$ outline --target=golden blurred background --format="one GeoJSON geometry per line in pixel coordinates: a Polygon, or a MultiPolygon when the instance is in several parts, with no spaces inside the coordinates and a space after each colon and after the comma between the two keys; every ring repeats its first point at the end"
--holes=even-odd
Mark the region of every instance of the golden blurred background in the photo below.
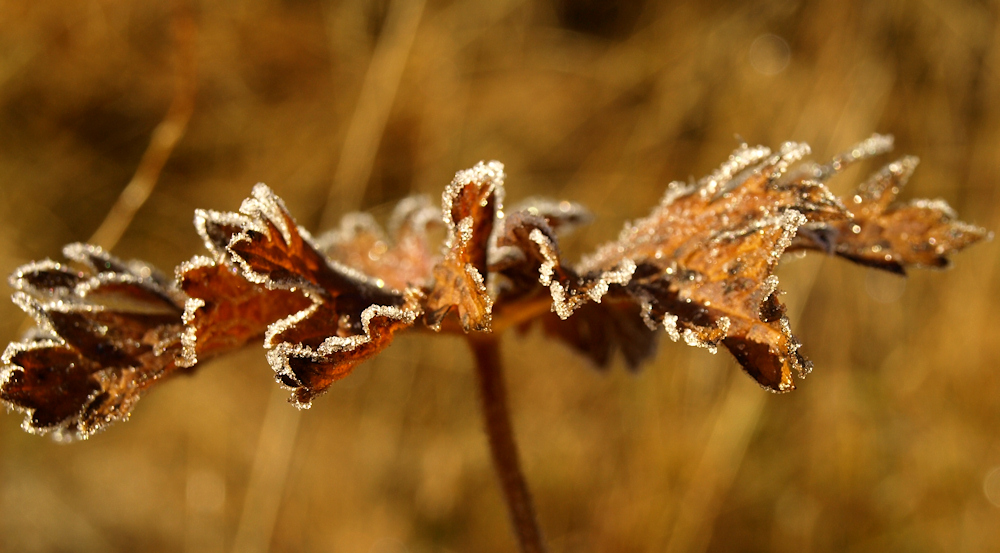
{"type": "MultiPolygon", "coordinates": [[[[194,208],[234,210],[258,180],[270,184],[306,228],[316,231],[359,207],[385,217],[394,201],[416,192],[437,197],[456,171],[488,158],[507,164],[508,203],[536,194],[590,205],[598,219],[567,246],[576,256],[615,236],[624,221],[647,214],[669,182],[707,175],[742,140],[774,147],[787,140],[807,141],[820,161],[875,132],[895,134],[898,154],[915,154],[923,160],[903,197],[946,198],[967,221],[1000,230],[1000,4],[976,0],[708,2],[525,0],[254,0],[246,2],[86,0],[72,2],[0,1],[0,273],[31,260],[59,256],[61,245],[90,238],[134,174],[155,129],[169,109],[186,50],[197,64],[191,120],[146,202],[113,251],[169,268],[203,249],[191,223],[194,208]]],[[[729,356],[662,341],[656,360],[635,376],[618,359],[607,374],[535,332],[504,337],[517,437],[544,531],[553,552],[853,551],[1000,551],[1000,276],[996,241],[959,254],[949,271],[918,271],[905,280],[820,256],[789,260],[779,271],[796,332],[817,369],[791,394],[772,395],[756,387],[729,356]]],[[[480,426],[470,354],[459,338],[405,335],[301,414],[286,403],[258,346],[213,362],[150,393],[127,422],[83,443],[63,445],[21,432],[18,413],[0,418],[0,548],[5,551],[334,551],[371,553],[504,552],[516,550],[480,426]]],[[[23,313],[6,301],[0,307],[0,336],[13,341],[25,327],[23,313]]],[[[842,194],[889,157],[850,170],[831,185],[842,194]]]]}

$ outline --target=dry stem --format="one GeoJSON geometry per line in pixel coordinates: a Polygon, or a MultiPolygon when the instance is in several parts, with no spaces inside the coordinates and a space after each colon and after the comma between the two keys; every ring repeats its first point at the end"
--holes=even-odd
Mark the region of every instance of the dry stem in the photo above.
{"type": "Polygon", "coordinates": [[[172,17],[172,24],[176,47],[175,74],[175,88],[173,98],[166,114],[154,130],[149,144],[131,180],[123,190],[100,226],[88,241],[110,250],[119,240],[155,187],[164,166],[185,132],[193,111],[197,84],[196,53],[196,26],[192,9],[187,0],[175,0],[172,17]]]}
{"type": "Polygon", "coordinates": [[[493,335],[469,336],[469,342],[474,353],[483,411],[493,462],[499,478],[521,551],[525,553],[542,553],[546,550],[543,543],[531,497],[520,466],[518,452],[512,429],[498,339],[493,335]]]}

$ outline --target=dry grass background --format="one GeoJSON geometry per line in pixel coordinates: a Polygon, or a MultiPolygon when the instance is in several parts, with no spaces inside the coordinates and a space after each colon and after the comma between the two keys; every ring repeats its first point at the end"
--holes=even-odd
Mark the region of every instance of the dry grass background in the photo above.
{"type": "MultiPolygon", "coordinates": [[[[578,235],[571,249],[578,253],[614,236],[623,221],[646,214],[670,181],[706,174],[728,155],[738,134],[753,144],[807,140],[820,160],[877,131],[896,135],[897,150],[923,159],[905,197],[944,197],[968,220],[1000,230],[1000,5],[978,1],[603,2],[594,0],[378,1],[196,2],[198,96],[188,131],[163,170],[158,186],[114,251],[170,267],[201,249],[191,223],[194,208],[235,209],[258,180],[273,186],[307,229],[361,206],[383,216],[393,201],[411,193],[438,195],[455,171],[487,158],[507,163],[509,201],[537,193],[581,201],[594,209],[599,222],[578,235]]],[[[793,394],[771,395],[757,388],[728,357],[664,342],[653,364],[634,377],[618,362],[607,375],[593,371],[575,354],[532,333],[504,338],[517,434],[552,551],[997,551],[1000,542],[1000,403],[1000,275],[996,241],[960,254],[948,272],[916,272],[905,281],[831,259],[790,260],[780,271],[795,328],[817,370],[793,394]]],[[[480,428],[469,354],[456,338],[403,337],[300,415],[281,401],[260,348],[250,348],[162,386],[141,402],[131,421],[83,443],[64,447],[20,431],[16,414],[0,418],[0,548],[9,551],[190,551],[501,552],[515,549],[480,428]]],[[[90,237],[129,180],[172,97],[174,58],[170,2],[2,0],[0,12],[0,273],[29,260],[57,256],[63,244],[90,237]]],[[[2,304],[0,336],[14,340],[25,319],[12,304],[2,304]]],[[[877,166],[870,164],[835,181],[841,193],[877,166]]]]}

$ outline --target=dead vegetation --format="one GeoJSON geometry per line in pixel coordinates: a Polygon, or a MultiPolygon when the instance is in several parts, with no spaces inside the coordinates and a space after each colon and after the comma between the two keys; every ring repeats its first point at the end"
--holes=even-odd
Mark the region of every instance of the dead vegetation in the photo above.
{"type": "MultiPolygon", "coordinates": [[[[387,31],[403,28],[391,6],[256,5],[233,11],[198,5],[200,79],[197,109],[154,194],[116,252],[171,267],[198,246],[188,227],[194,207],[235,205],[257,179],[273,185],[310,229],[321,216],[323,198],[375,207],[411,192],[435,193],[456,169],[482,158],[502,158],[514,175],[507,194],[566,197],[594,207],[599,218],[568,250],[586,252],[657,201],[666,181],[707,172],[733,147],[733,131],[753,142],[809,141],[822,159],[874,130],[896,134],[899,150],[920,155],[924,163],[909,187],[911,197],[944,197],[968,219],[996,229],[996,72],[995,15],[970,5],[908,10],[819,4],[757,10],[644,6],[636,13],[592,14],[557,4],[511,3],[484,10],[459,4],[425,6],[407,55],[387,31]],[[371,109],[387,113],[364,187],[330,184],[362,155],[342,154],[370,62],[379,47],[406,58],[397,93],[371,109]],[[784,37],[791,55],[783,71],[763,76],[752,45],[767,32],[784,37]]],[[[991,440],[997,408],[990,314],[997,296],[992,244],[958,270],[900,281],[808,259],[782,268],[791,317],[819,368],[797,393],[777,400],[735,378],[729,361],[669,347],[637,378],[586,374],[575,357],[531,333],[506,346],[526,467],[554,550],[687,550],[752,542],[771,549],[906,548],[909,543],[996,543],[988,475],[1000,461],[991,440]]],[[[268,401],[264,364],[252,354],[151,395],[140,418],[78,451],[30,444],[8,423],[3,505],[9,548],[49,550],[71,543],[103,550],[133,546],[213,548],[264,541],[279,549],[337,546],[350,550],[405,544],[411,550],[509,548],[478,429],[466,359],[447,339],[435,346],[404,339],[331,391],[288,440],[265,439],[283,423],[255,416],[268,401]],[[287,443],[291,476],[252,477],[268,464],[267,443],[287,443]],[[143,504],[150,492],[174,502],[166,508],[143,504]],[[70,491],[52,484],[57,478],[75,483],[70,491]],[[339,520],[319,529],[307,520],[339,520]]],[[[166,7],[90,4],[90,10],[10,5],[3,76],[4,252],[8,270],[91,233],[132,174],[152,131],[170,103],[171,46],[166,7]]],[[[15,335],[20,320],[8,305],[7,335],[15,335]]]]}

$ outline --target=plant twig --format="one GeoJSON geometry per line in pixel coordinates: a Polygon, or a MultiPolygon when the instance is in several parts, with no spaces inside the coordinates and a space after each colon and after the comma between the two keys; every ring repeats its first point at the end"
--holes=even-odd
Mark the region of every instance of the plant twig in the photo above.
{"type": "Polygon", "coordinates": [[[394,0],[389,5],[385,25],[373,54],[361,88],[357,105],[348,127],[331,187],[321,215],[320,228],[334,228],[337,213],[355,209],[361,204],[388,119],[417,31],[424,10],[425,0],[394,0]]]}
{"type": "Polygon", "coordinates": [[[518,452],[512,429],[498,341],[494,336],[470,336],[469,341],[474,354],[485,425],[489,440],[492,459],[500,481],[522,553],[541,553],[545,551],[532,500],[520,466],[518,452]]]}
{"type": "Polygon", "coordinates": [[[231,551],[235,553],[251,553],[269,551],[287,481],[301,416],[300,410],[290,408],[287,401],[288,391],[276,386],[270,396],[262,422],[243,505],[231,551]]]}
{"type": "MultiPolygon", "coordinates": [[[[109,252],[116,246],[138,211],[148,199],[156,185],[163,167],[184,134],[193,111],[197,87],[196,43],[197,27],[189,0],[174,0],[171,18],[175,47],[175,82],[173,96],[167,112],[154,130],[149,143],[131,179],[89,239],[88,243],[100,246],[109,252]]],[[[29,316],[20,327],[17,334],[23,335],[34,323],[29,316]]]]}
{"type": "Polygon", "coordinates": [[[118,242],[138,211],[149,197],[156,185],[163,167],[184,134],[193,111],[197,85],[196,52],[196,26],[191,6],[186,0],[176,0],[173,7],[172,24],[176,47],[175,74],[175,88],[173,98],[166,114],[154,130],[149,144],[131,180],[123,190],[102,223],[90,238],[90,243],[110,249],[118,242]]]}

